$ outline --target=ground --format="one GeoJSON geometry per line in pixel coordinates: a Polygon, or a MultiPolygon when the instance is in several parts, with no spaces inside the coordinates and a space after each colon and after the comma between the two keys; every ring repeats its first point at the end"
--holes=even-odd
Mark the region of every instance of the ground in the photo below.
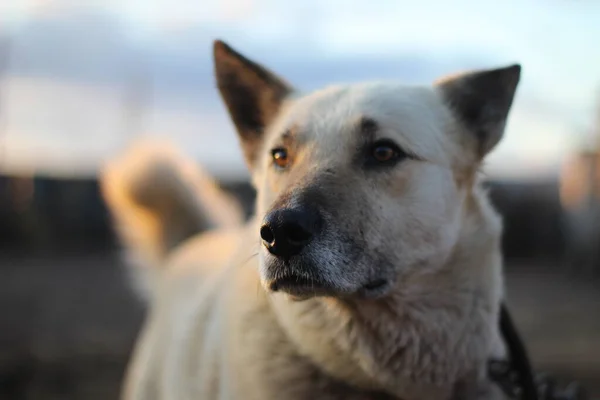
{"type": "MultiPolygon", "coordinates": [[[[124,282],[122,268],[115,251],[92,252],[86,254],[51,256],[2,255],[0,262],[0,399],[13,400],[117,399],[121,380],[135,336],[143,317],[143,307],[135,299],[124,282]]],[[[596,396],[600,397],[600,282],[567,276],[562,269],[529,262],[511,262],[508,269],[508,285],[509,305],[532,353],[537,368],[581,380],[596,396]]]]}

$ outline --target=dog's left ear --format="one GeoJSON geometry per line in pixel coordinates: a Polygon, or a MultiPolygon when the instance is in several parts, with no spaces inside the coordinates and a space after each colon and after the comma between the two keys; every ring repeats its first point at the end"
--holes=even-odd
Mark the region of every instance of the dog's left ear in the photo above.
{"type": "Polygon", "coordinates": [[[469,133],[475,136],[477,157],[481,159],[496,146],[502,137],[507,119],[521,74],[521,66],[517,64],[502,68],[470,72],[438,81],[436,85],[440,90],[444,99],[450,108],[469,133]]]}

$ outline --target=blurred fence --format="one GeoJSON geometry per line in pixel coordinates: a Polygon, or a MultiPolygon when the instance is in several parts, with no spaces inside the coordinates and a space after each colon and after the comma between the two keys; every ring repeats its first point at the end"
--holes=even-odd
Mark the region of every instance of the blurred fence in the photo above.
{"type": "MultiPolygon", "coordinates": [[[[95,247],[106,248],[114,245],[109,216],[100,195],[97,181],[93,179],[83,179],[63,180],[39,177],[16,177],[2,176],[0,180],[0,246],[16,249],[54,251],[58,249],[91,248],[95,247]]],[[[559,199],[557,182],[514,183],[493,181],[489,184],[493,201],[504,217],[505,231],[503,244],[507,258],[555,258],[563,256],[565,245],[564,233],[561,224],[562,209],[559,199]]],[[[247,182],[224,183],[224,188],[234,193],[241,201],[249,215],[253,207],[254,191],[247,182]]]]}
{"type": "MultiPolygon", "coordinates": [[[[57,179],[42,177],[17,177],[0,175],[0,250],[52,253],[96,248],[103,249],[113,247],[115,243],[110,219],[100,194],[97,179],[57,179]]],[[[252,207],[254,195],[253,189],[246,183],[242,182],[225,184],[225,189],[232,191],[239,198],[249,214],[252,207]]]]}

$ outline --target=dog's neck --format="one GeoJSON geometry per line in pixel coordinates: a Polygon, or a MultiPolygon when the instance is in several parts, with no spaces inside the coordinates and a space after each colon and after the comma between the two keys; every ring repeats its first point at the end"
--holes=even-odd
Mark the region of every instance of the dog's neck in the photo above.
{"type": "Polygon", "coordinates": [[[296,303],[284,294],[271,295],[273,307],[283,327],[302,354],[313,360],[318,367],[335,377],[363,388],[384,390],[404,399],[420,398],[446,399],[456,383],[474,376],[480,377],[484,374],[486,362],[500,341],[497,325],[500,302],[503,288],[500,249],[501,223],[485,196],[476,192],[466,206],[470,209],[464,213],[462,233],[450,259],[433,273],[412,276],[400,283],[393,294],[383,299],[347,301],[331,298],[315,298],[296,303]]]}

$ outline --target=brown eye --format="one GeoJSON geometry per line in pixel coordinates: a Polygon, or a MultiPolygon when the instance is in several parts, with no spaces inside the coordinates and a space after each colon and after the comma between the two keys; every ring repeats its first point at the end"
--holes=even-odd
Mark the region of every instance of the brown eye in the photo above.
{"type": "Polygon", "coordinates": [[[376,145],[373,149],[372,154],[373,158],[379,162],[385,163],[390,161],[394,159],[398,154],[395,148],[386,144],[382,144],[380,145],[376,145]]]}
{"type": "Polygon", "coordinates": [[[381,139],[372,144],[367,148],[365,164],[365,167],[370,168],[382,168],[392,167],[401,161],[408,157],[408,156],[399,146],[389,139],[381,139]]]}
{"type": "Polygon", "coordinates": [[[288,166],[289,162],[289,158],[287,152],[287,150],[283,148],[278,148],[273,150],[272,151],[272,155],[273,161],[276,166],[280,168],[285,168],[288,166]]]}

